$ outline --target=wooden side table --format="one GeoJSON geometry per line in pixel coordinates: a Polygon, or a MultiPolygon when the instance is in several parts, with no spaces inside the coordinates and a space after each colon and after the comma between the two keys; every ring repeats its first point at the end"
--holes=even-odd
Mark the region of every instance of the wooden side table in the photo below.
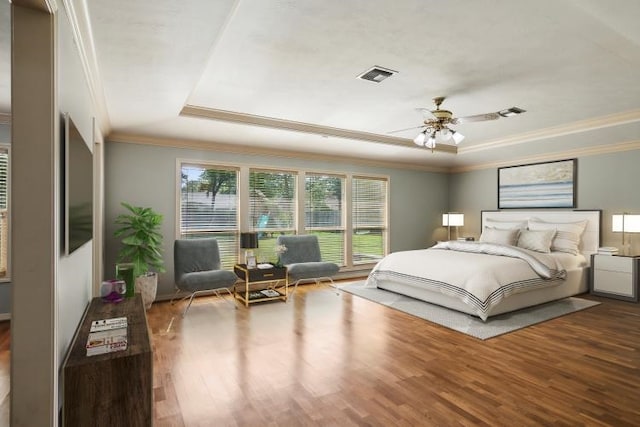
{"type": "Polygon", "coordinates": [[[636,302],[639,300],[640,276],[640,257],[636,256],[606,255],[593,254],[591,261],[592,272],[591,283],[591,293],[597,295],[618,299],[636,302]]]}
{"type": "Polygon", "coordinates": [[[234,271],[237,276],[244,281],[244,289],[240,289],[243,284],[238,284],[234,285],[234,294],[235,298],[243,302],[246,307],[253,303],[274,300],[281,300],[286,301],[288,297],[288,281],[287,268],[274,266],[267,269],[248,269],[246,264],[235,264],[234,271]]]}

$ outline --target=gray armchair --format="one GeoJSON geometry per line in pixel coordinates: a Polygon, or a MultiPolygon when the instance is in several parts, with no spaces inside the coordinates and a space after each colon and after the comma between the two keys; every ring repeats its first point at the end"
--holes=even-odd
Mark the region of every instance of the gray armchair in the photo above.
{"type": "Polygon", "coordinates": [[[334,263],[322,261],[321,253],[319,243],[316,235],[300,235],[288,236],[282,235],[277,238],[276,244],[285,246],[288,249],[280,255],[280,260],[282,264],[286,266],[289,278],[289,283],[294,282],[294,289],[291,295],[293,295],[297,289],[298,284],[302,282],[314,282],[319,285],[321,281],[329,281],[331,286],[335,287],[332,277],[339,271],[339,266],[334,263]]]}
{"type": "MultiPolygon", "coordinates": [[[[221,269],[220,253],[217,240],[213,238],[202,238],[200,239],[183,239],[174,241],[174,265],[175,283],[178,289],[176,294],[182,291],[190,293],[181,300],[189,298],[189,302],[182,315],[186,315],[195,295],[200,293],[211,292],[222,298],[220,291],[226,291],[232,298],[231,304],[238,308],[233,302],[233,295],[228,288],[235,284],[237,277],[233,272],[221,269]]],[[[175,295],[171,302],[175,299],[175,295]]]]}

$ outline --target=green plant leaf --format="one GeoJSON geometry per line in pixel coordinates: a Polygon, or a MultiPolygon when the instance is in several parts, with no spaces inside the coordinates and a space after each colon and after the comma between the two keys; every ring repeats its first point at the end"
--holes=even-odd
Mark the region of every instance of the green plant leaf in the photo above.
{"type": "Polygon", "coordinates": [[[129,212],[117,216],[115,222],[117,226],[113,236],[121,239],[122,246],[118,254],[118,262],[131,262],[134,266],[134,272],[136,276],[144,274],[151,268],[155,268],[157,272],[164,272],[164,260],[161,253],[163,237],[160,231],[163,216],[155,212],[151,208],[134,206],[122,201],[121,205],[129,212]]]}

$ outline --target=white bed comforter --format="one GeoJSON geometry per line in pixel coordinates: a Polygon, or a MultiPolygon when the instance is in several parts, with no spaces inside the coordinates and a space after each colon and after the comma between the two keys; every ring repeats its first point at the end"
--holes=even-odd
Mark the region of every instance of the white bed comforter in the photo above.
{"type": "Polygon", "coordinates": [[[558,285],[566,276],[566,271],[553,255],[540,253],[511,246],[474,242],[453,242],[440,243],[428,249],[392,253],[379,262],[370,273],[365,286],[370,287],[378,287],[378,282],[391,281],[424,288],[458,298],[472,308],[485,321],[491,308],[510,295],[517,293],[548,286],[558,285]]]}

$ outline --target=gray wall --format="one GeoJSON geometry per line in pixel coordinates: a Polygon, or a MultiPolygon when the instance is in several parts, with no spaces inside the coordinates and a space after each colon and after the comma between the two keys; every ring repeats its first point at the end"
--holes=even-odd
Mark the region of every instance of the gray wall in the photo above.
{"type": "Polygon", "coordinates": [[[164,255],[167,272],[159,276],[158,296],[168,295],[174,293],[173,274],[173,242],[176,236],[176,159],[214,161],[270,167],[302,168],[315,171],[355,172],[388,175],[390,179],[391,208],[390,223],[390,250],[395,251],[425,247],[433,242],[433,230],[439,228],[441,215],[446,209],[448,202],[448,174],[384,168],[377,168],[337,162],[317,161],[277,157],[223,153],[122,143],[107,142],[105,149],[105,278],[112,278],[115,274],[115,261],[120,245],[113,236],[115,216],[125,211],[120,205],[121,200],[132,204],[151,207],[163,215],[164,255]]]}
{"type": "MultiPolygon", "coordinates": [[[[640,213],[640,192],[638,188],[640,181],[640,150],[622,152],[582,157],[578,158],[577,173],[577,209],[603,209],[602,226],[603,235],[602,246],[621,247],[621,234],[611,232],[611,214],[624,212],[640,213]]],[[[497,209],[497,168],[453,174],[450,181],[450,210],[465,212],[465,225],[461,229],[461,234],[479,236],[480,232],[480,210],[497,209]]],[[[640,235],[632,237],[634,253],[640,253],[640,235]]]]}
{"type": "Polygon", "coordinates": [[[11,141],[11,128],[9,124],[0,124],[0,142],[5,143],[10,143],[11,141]]]}

